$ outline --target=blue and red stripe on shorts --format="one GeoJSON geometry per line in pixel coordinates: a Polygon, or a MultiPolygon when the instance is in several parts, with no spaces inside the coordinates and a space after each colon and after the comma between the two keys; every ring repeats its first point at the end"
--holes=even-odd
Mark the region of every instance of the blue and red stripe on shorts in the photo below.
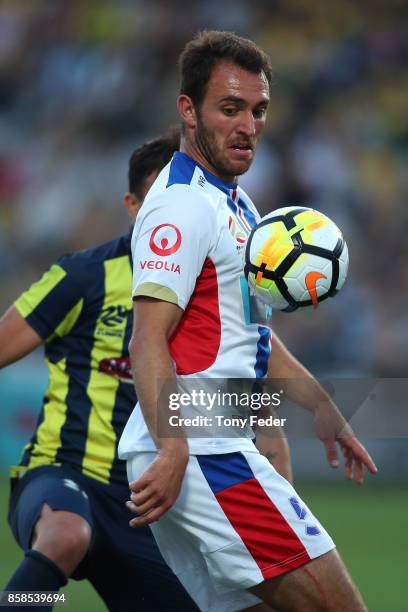
{"type": "Polygon", "coordinates": [[[306,549],[297,535],[265,491],[255,476],[244,455],[239,452],[223,454],[200,455],[196,457],[202,471],[212,491],[228,520],[243,542],[256,563],[265,579],[274,577],[302,565],[310,559],[306,549]]]}

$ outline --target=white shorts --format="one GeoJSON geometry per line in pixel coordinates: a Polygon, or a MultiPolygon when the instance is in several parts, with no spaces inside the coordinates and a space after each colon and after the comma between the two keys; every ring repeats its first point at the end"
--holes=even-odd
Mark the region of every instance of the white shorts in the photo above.
{"type": "MultiPolygon", "coordinates": [[[[174,505],[161,519],[150,526],[164,558],[202,611],[230,612],[241,610],[259,603],[259,599],[246,589],[303,565],[334,548],[334,542],[287,481],[276,472],[267,459],[255,451],[249,452],[190,456],[180,494],[174,505]]],[[[156,457],[156,453],[147,452],[134,455],[127,463],[129,482],[136,480],[156,457]]]]}

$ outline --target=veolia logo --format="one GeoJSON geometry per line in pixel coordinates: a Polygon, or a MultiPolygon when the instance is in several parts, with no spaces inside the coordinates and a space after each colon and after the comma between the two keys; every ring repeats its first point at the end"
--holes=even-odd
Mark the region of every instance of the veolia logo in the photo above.
{"type": "Polygon", "coordinates": [[[174,254],[180,247],[182,240],[181,232],[175,225],[169,224],[161,224],[154,229],[151,235],[149,243],[150,249],[157,255],[165,257],[174,254]]]}

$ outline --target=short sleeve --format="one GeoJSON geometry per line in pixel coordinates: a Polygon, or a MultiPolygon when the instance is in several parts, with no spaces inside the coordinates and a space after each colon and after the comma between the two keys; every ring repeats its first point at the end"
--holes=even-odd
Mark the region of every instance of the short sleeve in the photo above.
{"type": "Polygon", "coordinates": [[[67,334],[72,328],[79,316],[83,306],[83,301],[80,286],[64,264],[56,263],[35,283],[17,299],[14,305],[19,313],[27,322],[44,340],[55,334],[62,336],[67,334]]]}
{"type": "Polygon", "coordinates": [[[215,232],[215,213],[210,200],[207,196],[195,193],[190,187],[177,185],[170,188],[142,206],[134,230],[132,241],[133,269],[133,297],[147,296],[171,302],[185,309],[194,290],[197,278],[200,274],[205,260],[211,251],[215,232]]]}

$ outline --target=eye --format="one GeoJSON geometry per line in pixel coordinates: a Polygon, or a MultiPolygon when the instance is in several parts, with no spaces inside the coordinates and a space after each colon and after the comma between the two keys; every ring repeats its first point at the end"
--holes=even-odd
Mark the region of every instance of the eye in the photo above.
{"type": "Polygon", "coordinates": [[[222,109],[224,114],[228,116],[233,116],[237,113],[237,109],[234,107],[225,107],[222,109]]]}
{"type": "Polygon", "coordinates": [[[253,112],[253,116],[255,119],[259,119],[263,118],[266,114],[266,107],[261,107],[259,108],[254,110],[253,112]]]}

